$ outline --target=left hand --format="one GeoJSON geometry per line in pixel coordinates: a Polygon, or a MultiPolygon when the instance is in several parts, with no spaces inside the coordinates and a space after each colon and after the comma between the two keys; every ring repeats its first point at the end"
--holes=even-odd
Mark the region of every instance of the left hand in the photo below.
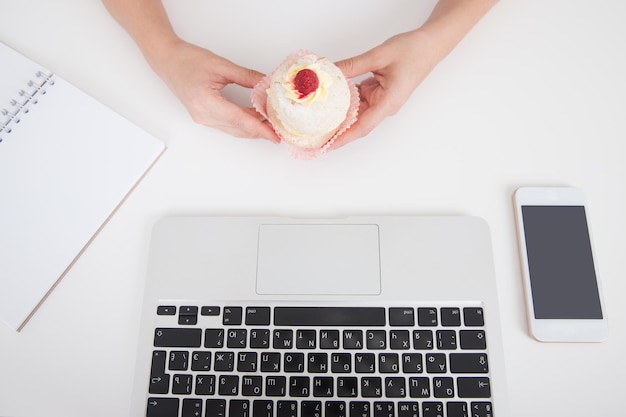
{"type": "Polygon", "coordinates": [[[378,46],[360,55],[337,62],[336,64],[349,79],[370,72],[372,76],[363,80],[358,86],[361,100],[357,122],[345,132],[331,145],[329,149],[336,149],[368,134],[386,118],[397,113],[415,90],[437,64],[427,35],[416,30],[394,36],[378,46]]]}

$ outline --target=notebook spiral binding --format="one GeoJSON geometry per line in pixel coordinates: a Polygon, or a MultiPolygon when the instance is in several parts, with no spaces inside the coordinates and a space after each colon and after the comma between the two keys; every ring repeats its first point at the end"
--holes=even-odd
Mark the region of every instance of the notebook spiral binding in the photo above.
{"type": "Polygon", "coordinates": [[[48,87],[54,85],[54,74],[41,71],[37,71],[34,78],[28,81],[24,89],[19,90],[18,95],[9,101],[7,109],[4,107],[0,108],[0,144],[6,136],[11,133],[13,126],[20,123],[22,116],[28,113],[33,105],[37,104],[40,96],[45,95],[48,87]]]}

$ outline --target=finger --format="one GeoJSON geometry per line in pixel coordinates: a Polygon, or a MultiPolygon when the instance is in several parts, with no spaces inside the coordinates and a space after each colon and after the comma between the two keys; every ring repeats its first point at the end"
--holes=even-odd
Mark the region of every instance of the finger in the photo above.
{"type": "Polygon", "coordinates": [[[375,106],[364,109],[356,123],[340,136],[330,145],[329,150],[337,149],[360,138],[363,138],[373,131],[375,127],[379,125],[386,117],[384,110],[376,106],[375,106]]]}
{"type": "Polygon", "coordinates": [[[264,123],[257,117],[258,113],[252,108],[244,108],[240,107],[238,112],[232,114],[232,118],[226,120],[229,126],[233,127],[236,136],[255,139],[258,138],[267,139],[278,144],[280,141],[275,132],[268,123],[264,123]]]}
{"type": "Polygon", "coordinates": [[[347,78],[353,78],[378,69],[375,61],[374,60],[374,52],[371,50],[362,54],[336,62],[335,64],[339,67],[347,78]]]}
{"type": "Polygon", "coordinates": [[[267,119],[253,108],[251,107],[243,108],[243,110],[260,123],[251,123],[252,130],[253,134],[251,137],[256,137],[260,138],[267,139],[275,143],[280,143],[281,141],[277,134],[267,119]]]}
{"type": "Polygon", "coordinates": [[[237,66],[234,70],[231,75],[231,81],[243,87],[252,88],[262,80],[265,75],[258,71],[243,67],[237,66]]]}
{"type": "Polygon", "coordinates": [[[280,140],[269,124],[262,121],[262,116],[257,113],[253,108],[240,107],[220,96],[219,103],[210,107],[206,107],[199,113],[195,111],[193,119],[197,122],[218,129],[233,136],[243,138],[264,138],[276,143],[280,140]]]}

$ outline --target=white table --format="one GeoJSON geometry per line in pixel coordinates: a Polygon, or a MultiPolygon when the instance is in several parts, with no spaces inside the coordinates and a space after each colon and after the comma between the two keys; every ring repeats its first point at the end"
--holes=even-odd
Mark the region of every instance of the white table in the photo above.
{"type": "MultiPolygon", "coordinates": [[[[420,87],[397,115],[387,120],[368,137],[314,161],[292,160],[285,148],[262,141],[236,139],[193,123],[182,106],[150,69],[138,51],[97,0],[20,1],[0,0],[0,39],[49,68],[166,142],[168,150],[107,224],[20,334],[0,326],[0,416],[121,416],[128,415],[140,308],[151,226],[158,218],[170,214],[219,215],[276,215],[317,217],[371,214],[465,214],[482,216],[491,226],[500,300],[511,416],[595,416],[624,414],[622,374],[626,373],[626,302],[625,256],[626,154],[626,3],[619,1],[512,0],[500,2],[420,87]],[[610,340],[600,344],[541,344],[527,333],[511,197],[520,185],[569,185],[581,188],[587,196],[610,327],[610,340]]],[[[360,53],[397,32],[410,29],[426,16],[433,2],[356,0],[340,2],[318,1],[305,22],[293,18],[302,15],[296,2],[225,2],[168,0],[167,7],[180,35],[242,64],[268,73],[291,51],[304,47],[335,60],[360,53]],[[340,11],[331,17],[331,3],[340,11]]],[[[242,104],[247,101],[248,91],[229,87],[226,94],[242,104]]]]}

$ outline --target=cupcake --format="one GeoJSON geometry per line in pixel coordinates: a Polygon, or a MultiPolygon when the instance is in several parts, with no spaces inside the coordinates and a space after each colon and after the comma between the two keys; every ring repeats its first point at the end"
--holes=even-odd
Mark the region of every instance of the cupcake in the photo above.
{"type": "Polygon", "coordinates": [[[256,87],[252,97],[256,108],[267,118],[283,141],[303,150],[322,150],[355,121],[358,108],[358,93],[355,86],[348,80],[339,68],[327,59],[305,51],[300,51],[289,56],[276,70],[256,87]]]}

